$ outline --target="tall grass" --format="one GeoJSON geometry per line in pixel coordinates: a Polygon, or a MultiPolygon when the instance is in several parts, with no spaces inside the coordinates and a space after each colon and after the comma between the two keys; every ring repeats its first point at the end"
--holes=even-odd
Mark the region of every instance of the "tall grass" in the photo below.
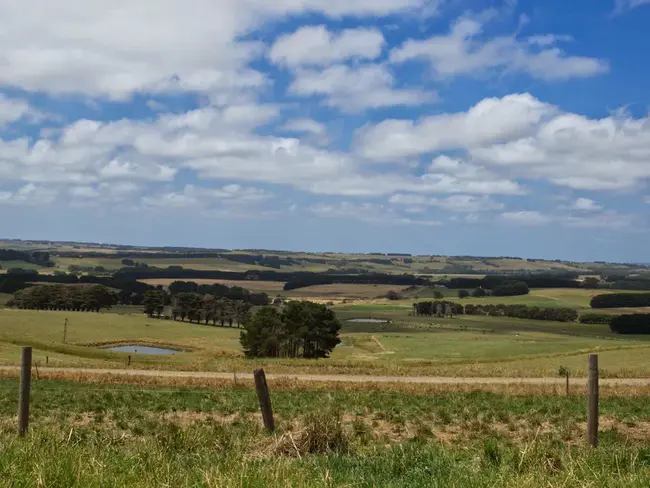
{"type": "Polygon", "coordinates": [[[272,400],[279,430],[270,436],[262,428],[255,392],[249,384],[235,388],[162,388],[38,381],[33,384],[31,429],[25,439],[15,436],[16,380],[0,380],[0,487],[143,487],[162,486],[185,487],[349,486],[428,487],[645,487],[650,485],[650,404],[646,397],[601,399],[601,445],[596,451],[587,447],[584,437],[585,403],[583,397],[501,395],[485,393],[439,393],[413,394],[392,391],[294,390],[272,389],[272,400]]]}

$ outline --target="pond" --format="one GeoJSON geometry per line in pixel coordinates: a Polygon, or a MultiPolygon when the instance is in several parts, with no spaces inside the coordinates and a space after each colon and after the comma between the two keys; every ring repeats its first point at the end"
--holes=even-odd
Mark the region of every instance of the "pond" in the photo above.
{"type": "Polygon", "coordinates": [[[175,350],[164,348],[136,345],[122,345],[106,348],[106,350],[118,352],[138,354],[151,355],[170,355],[182,352],[182,351],[175,350]]]}
{"type": "Polygon", "coordinates": [[[380,324],[389,323],[387,322],[389,321],[380,319],[364,318],[360,318],[356,319],[352,319],[346,321],[348,322],[357,323],[369,323],[380,324]]]}

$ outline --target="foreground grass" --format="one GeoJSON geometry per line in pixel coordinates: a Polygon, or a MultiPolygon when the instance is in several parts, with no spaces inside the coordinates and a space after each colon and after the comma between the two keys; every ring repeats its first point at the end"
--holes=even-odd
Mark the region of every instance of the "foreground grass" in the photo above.
{"type": "Polygon", "coordinates": [[[31,431],[25,439],[16,438],[14,423],[16,380],[0,380],[0,487],[100,487],[119,486],[140,487],[163,486],[186,487],[344,486],[535,487],[646,487],[650,482],[650,450],[646,447],[650,434],[650,402],[645,398],[604,398],[601,403],[601,446],[595,451],[584,446],[585,401],[582,397],[510,396],[481,393],[406,394],[387,391],[352,391],[272,390],[272,400],[279,428],[273,437],[262,431],[255,394],[251,387],[207,389],[162,389],[112,385],[103,386],[44,381],[34,383],[31,431]]]}

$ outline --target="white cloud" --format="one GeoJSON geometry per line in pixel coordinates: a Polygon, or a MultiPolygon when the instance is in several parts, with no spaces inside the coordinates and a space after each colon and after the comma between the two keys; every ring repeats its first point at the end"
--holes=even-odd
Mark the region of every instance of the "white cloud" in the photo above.
{"type": "Polygon", "coordinates": [[[326,65],[351,59],[364,59],[369,60],[376,59],[381,53],[384,42],[384,38],[381,32],[376,29],[361,28],[344,30],[339,33],[330,33],[325,26],[304,26],[293,33],[282,36],[276,40],[270,51],[269,56],[272,62],[293,67],[308,65],[326,65]]]}
{"type": "Polygon", "coordinates": [[[601,119],[592,119],[578,114],[561,112],[555,106],[541,102],[528,94],[507,96],[500,99],[485,99],[465,112],[424,117],[418,121],[404,120],[389,120],[362,128],[356,135],[356,152],[363,157],[381,161],[394,162],[423,154],[454,150],[466,151],[470,164],[501,173],[507,173],[510,178],[542,179],[577,190],[612,190],[633,189],[650,178],[650,117],[634,118],[622,111],[601,119]]]}
{"type": "Polygon", "coordinates": [[[74,93],[124,99],[137,92],[196,91],[230,99],[250,89],[257,89],[264,84],[264,77],[245,66],[249,61],[259,55],[262,47],[259,43],[238,40],[267,21],[310,12],[336,17],[352,15],[384,15],[408,10],[415,11],[426,6],[424,0],[277,0],[195,0],[190,8],[182,0],[141,0],[134,2],[127,0],[61,0],[54,3],[48,0],[26,0],[20,2],[4,1],[0,3],[0,17],[3,23],[0,50],[3,66],[0,72],[0,85],[16,86],[29,91],[42,91],[55,94],[74,93]]]}
{"type": "Polygon", "coordinates": [[[58,196],[58,191],[55,189],[49,188],[29,183],[12,192],[10,191],[0,191],[0,204],[19,205],[30,205],[35,206],[51,204],[58,196]]]}
{"type": "Polygon", "coordinates": [[[336,204],[329,204],[319,203],[309,207],[309,211],[320,217],[327,218],[359,220],[370,223],[382,225],[403,225],[436,226],[441,225],[441,222],[434,220],[414,220],[408,217],[404,217],[398,213],[394,209],[381,204],[369,203],[353,203],[344,201],[336,204]]]}
{"type": "Polygon", "coordinates": [[[99,196],[100,192],[95,188],[91,186],[74,186],[70,187],[68,191],[71,196],[81,198],[94,198],[99,196]]]}
{"type": "Polygon", "coordinates": [[[272,198],[272,194],[263,190],[252,187],[245,187],[235,184],[231,184],[218,188],[197,187],[193,185],[186,185],[182,192],[170,192],[142,197],[142,203],[146,206],[160,208],[182,208],[187,207],[208,208],[217,203],[221,205],[248,205],[262,202],[272,198]]]}
{"type": "Polygon", "coordinates": [[[389,203],[399,205],[424,206],[433,206],[441,208],[448,211],[474,213],[483,211],[500,210],[504,208],[504,205],[491,199],[487,196],[478,197],[473,195],[453,195],[444,199],[436,198],[429,198],[423,195],[405,194],[395,194],[389,199],[389,203]]]}
{"type": "Polygon", "coordinates": [[[386,66],[382,65],[366,65],[355,67],[351,67],[344,65],[334,65],[323,70],[305,69],[297,69],[295,79],[288,89],[290,93],[300,96],[324,96],[326,104],[346,112],[357,112],[368,109],[402,105],[407,106],[424,104],[434,102],[437,96],[436,92],[427,92],[417,89],[395,88],[395,79],[386,66]]]}
{"type": "Polygon", "coordinates": [[[650,0],[615,0],[615,12],[620,13],[624,11],[630,10],[634,8],[639,7],[646,4],[650,4],[650,0]]]}
{"type": "Polygon", "coordinates": [[[0,129],[6,124],[16,121],[29,116],[34,116],[37,112],[32,109],[27,101],[21,99],[9,98],[0,93],[0,129]]]}
{"type": "Polygon", "coordinates": [[[391,62],[403,62],[420,58],[429,62],[436,75],[442,78],[464,75],[476,76],[489,71],[512,72],[523,72],[533,77],[548,80],[561,80],[571,78],[593,76],[608,71],[608,63],[602,60],[586,57],[568,55],[556,46],[557,42],[567,40],[566,36],[534,36],[529,39],[518,39],[515,35],[487,38],[483,31],[487,19],[462,17],[453,25],[449,34],[433,37],[426,40],[408,40],[400,47],[393,50],[390,56],[391,62]]]}
{"type": "Polygon", "coordinates": [[[548,216],[538,211],[512,211],[510,212],[505,212],[501,214],[501,218],[508,222],[520,225],[529,226],[536,226],[545,225],[551,222],[552,219],[548,216]]]}
{"type": "Polygon", "coordinates": [[[578,198],[572,205],[571,207],[573,210],[589,212],[595,211],[599,211],[603,209],[603,206],[599,204],[593,200],[585,198],[578,198]]]}
{"type": "Polygon", "coordinates": [[[366,126],[357,133],[356,144],[358,152],[365,157],[378,160],[392,160],[439,151],[478,146],[497,142],[510,140],[531,134],[541,121],[553,115],[557,110],[553,107],[543,103],[528,94],[514,94],[499,98],[489,98],[482,100],[466,112],[461,112],[424,117],[417,121],[389,119],[375,125],[366,126]]]}
{"type": "Polygon", "coordinates": [[[307,133],[315,135],[322,135],[327,132],[327,128],[325,124],[319,122],[312,119],[296,119],[290,121],[283,125],[281,129],[288,132],[303,133],[307,133]]]}

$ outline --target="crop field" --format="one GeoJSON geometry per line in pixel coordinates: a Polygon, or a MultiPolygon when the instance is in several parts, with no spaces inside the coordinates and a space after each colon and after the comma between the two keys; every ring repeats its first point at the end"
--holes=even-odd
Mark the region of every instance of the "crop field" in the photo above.
{"type": "Polygon", "coordinates": [[[205,388],[157,388],[144,386],[82,384],[57,381],[33,381],[30,431],[23,440],[15,437],[16,379],[3,379],[0,383],[0,487],[64,486],[89,488],[109,486],[240,487],[294,486],[317,487],[506,487],[647,487],[650,483],[650,458],[647,446],[650,438],[650,408],[646,398],[601,398],[601,430],[598,450],[585,447],[585,408],[583,396],[534,395],[526,396],[483,393],[414,393],[374,390],[285,388],[271,384],[272,403],[276,417],[276,432],[271,435],[263,431],[254,390],[250,384],[205,388]]]}

